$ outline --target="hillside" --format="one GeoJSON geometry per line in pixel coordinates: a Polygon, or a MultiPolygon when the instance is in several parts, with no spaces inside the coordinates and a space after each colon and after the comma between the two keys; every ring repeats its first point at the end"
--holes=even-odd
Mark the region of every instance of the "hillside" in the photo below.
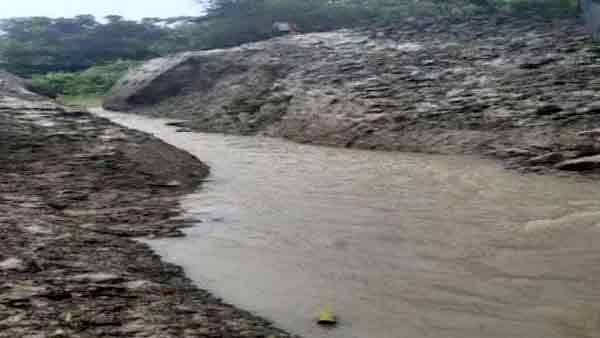
{"type": "Polygon", "coordinates": [[[572,170],[588,169],[600,166],[599,159],[591,156],[600,153],[593,129],[598,126],[600,105],[600,49],[590,42],[582,27],[573,20],[550,21],[504,17],[487,18],[479,17],[464,21],[452,19],[409,19],[400,24],[377,31],[349,30],[288,36],[228,49],[183,53],[150,61],[123,78],[105,103],[105,108],[186,119],[186,125],[200,131],[269,135],[306,143],[374,149],[445,153],[475,153],[504,158],[509,164],[536,170],[553,167],[572,170]]]}

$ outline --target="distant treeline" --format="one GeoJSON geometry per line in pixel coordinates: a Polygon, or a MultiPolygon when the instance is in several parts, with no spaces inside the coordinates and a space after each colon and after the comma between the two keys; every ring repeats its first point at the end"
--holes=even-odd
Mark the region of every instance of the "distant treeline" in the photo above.
{"type": "Polygon", "coordinates": [[[247,42],[260,40],[271,37],[274,33],[271,29],[271,23],[278,21],[294,22],[303,32],[323,31],[337,28],[391,24],[408,16],[453,16],[458,17],[503,12],[515,15],[554,17],[576,15],[577,0],[197,0],[208,7],[208,15],[198,24],[185,27],[186,33],[195,37],[188,41],[194,49],[216,48],[232,46],[247,42]]]}
{"type": "MultiPolygon", "coordinates": [[[[278,34],[271,29],[274,22],[291,22],[303,32],[323,31],[339,28],[390,24],[407,16],[465,16],[502,11],[508,11],[518,15],[558,16],[575,15],[577,0],[197,0],[205,5],[206,11],[203,16],[160,19],[150,18],[132,22],[119,16],[109,16],[101,21],[90,15],[83,15],[72,18],[29,17],[0,20],[0,68],[27,77],[51,73],[50,79],[65,79],[65,75],[59,73],[80,72],[95,65],[108,65],[119,60],[143,60],[184,50],[196,50],[228,47],[272,37],[278,34]]],[[[121,63],[114,69],[120,69],[125,63],[121,63]]]]}
{"type": "Polygon", "coordinates": [[[30,76],[34,74],[44,74],[50,72],[71,72],[83,70],[94,65],[113,62],[120,59],[140,60],[161,55],[161,44],[167,34],[166,30],[150,22],[142,22],[128,21],[118,16],[109,16],[106,23],[100,23],[92,15],[83,15],[72,18],[62,18],[54,19],[42,17],[17,18],[0,21],[0,29],[4,34],[0,36],[0,67],[17,74],[24,76],[30,76]]]}

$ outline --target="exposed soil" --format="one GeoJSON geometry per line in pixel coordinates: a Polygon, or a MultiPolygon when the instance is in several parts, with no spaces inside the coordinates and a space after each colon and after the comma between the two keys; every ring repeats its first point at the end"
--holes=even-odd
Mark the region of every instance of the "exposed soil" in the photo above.
{"type": "Polygon", "coordinates": [[[229,305],[193,285],[180,267],[164,263],[148,246],[132,239],[138,237],[182,236],[180,229],[191,224],[180,215],[178,197],[197,188],[208,173],[208,167],[193,156],[168,145],[150,135],[126,129],[82,110],[63,107],[26,91],[18,78],[2,73],[0,77],[0,243],[0,338],[91,337],[290,337],[266,321],[229,305]]]}
{"type": "Polygon", "coordinates": [[[600,50],[589,38],[583,27],[573,19],[549,21],[541,18],[519,18],[498,16],[463,19],[410,18],[397,25],[378,30],[349,30],[288,36],[229,49],[185,53],[150,61],[121,81],[105,104],[106,108],[186,119],[183,125],[197,130],[244,134],[263,134],[291,139],[299,142],[358,148],[453,154],[478,154],[502,159],[511,166],[533,171],[559,170],[584,171],[600,169],[598,135],[600,103],[600,50]]]}

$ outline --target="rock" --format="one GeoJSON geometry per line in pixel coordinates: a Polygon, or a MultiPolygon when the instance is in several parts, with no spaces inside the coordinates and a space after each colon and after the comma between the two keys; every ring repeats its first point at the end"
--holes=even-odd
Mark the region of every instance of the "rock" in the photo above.
{"type": "Polygon", "coordinates": [[[142,291],[157,290],[161,288],[161,285],[150,281],[144,280],[135,280],[137,281],[132,281],[124,283],[123,286],[128,289],[130,290],[137,291],[142,291]]]}
{"type": "Polygon", "coordinates": [[[20,304],[28,304],[32,301],[33,297],[38,297],[50,294],[49,293],[49,289],[46,287],[40,287],[28,285],[16,284],[7,284],[9,285],[0,286],[0,304],[4,303],[8,303],[13,305],[20,304]]]}
{"type": "Polygon", "coordinates": [[[50,334],[48,337],[51,338],[65,338],[67,337],[67,333],[62,329],[57,329],[51,333],[50,334]]]}
{"type": "Polygon", "coordinates": [[[23,231],[24,230],[33,234],[44,235],[48,235],[53,233],[52,230],[47,227],[42,226],[37,224],[33,224],[33,225],[23,227],[23,231]]]}
{"type": "Polygon", "coordinates": [[[533,166],[546,165],[553,165],[564,160],[566,158],[565,157],[562,153],[558,152],[552,152],[550,153],[549,153],[534,157],[527,160],[527,163],[533,166]]]}
{"type": "Polygon", "coordinates": [[[169,126],[175,127],[186,128],[186,122],[167,122],[166,125],[169,126]]]}
{"type": "Polygon", "coordinates": [[[595,128],[597,129],[586,130],[578,133],[577,135],[580,136],[587,137],[596,138],[600,137],[600,128],[595,128]]]}
{"type": "Polygon", "coordinates": [[[536,69],[544,66],[550,64],[559,60],[560,59],[554,56],[544,56],[546,57],[533,58],[526,61],[519,65],[520,68],[525,69],[536,69]]]}
{"type": "Polygon", "coordinates": [[[398,51],[411,52],[416,52],[422,50],[424,47],[421,45],[417,43],[405,42],[407,43],[402,43],[397,45],[396,48],[398,51]]]}
{"type": "Polygon", "coordinates": [[[74,282],[85,283],[117,283],[123,281],[124,278],[114,274],[106,273],[88,273],[72,276],[67,279],[74,282]]]}
{"type": "MultiPolygon", "coordinates": [[[[577,109],[576,112],[580,114],[594,114],[600,112],[600,102],[596,101],[585,105],[586,106],[577,109]]],[[[589,95],[592,96],[594,95],[589,95]]]]}
{"type": "Polygon", "coordinates": [[[3,261],[0,261],[0,270],[14,270],[21,271],[26,270],[26,266],[23,260],[16,258],[12,257],[14,258],[9,258],[3,261]]]}
{"type": "Polygon", "coordinates": [[[62,116],[72,118],[77,118],[82,117],[88,114],[87,110],[81,107],[59,107],[59,112],[60,110],[59,116],[62,116]]]}
{"type": "Polygon", "coordinates": [[[182,183],[176,180],[172,180],[170,181],[165,184],[163,184],[167,187],[179,187],[183,184],[182,183]]]}
{"type": "Polygon", "coordinates": [[[561,170],[576,171],[586,171],[591,170],[600,169],[600,155],[593,155],[595,156],[590,156],[578,158],[561,162],[555,165],[556,168],[561,170]]]}
{"type": "Polygon", "coordinates": [[[493,154],[501,158],[523,157],[531,157],[536,155],[535,153],[529,150],[520,148],[506,148],[502,149],[493,151],[493,154]]]}
{"type": "Polygon", "coordinates": [[[536,109],[535,113],[538,115],[542,116],[551,115],[562,111],[563,110],[560,106],[554,105],[545,105],[536,109]]]}
{"type": "Polygon", "coordinates": [[[175,180],[171,180],[171,181],[155,183],[150,184],[153,186],[160,187],[169,187],[173,188],[175,187],[179,187],[183,184],[179,181],[175,180]]]}

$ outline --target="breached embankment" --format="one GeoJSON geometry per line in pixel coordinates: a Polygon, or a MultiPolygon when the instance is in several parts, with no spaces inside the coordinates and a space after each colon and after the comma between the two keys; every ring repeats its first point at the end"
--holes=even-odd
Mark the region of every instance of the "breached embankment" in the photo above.
{"type": "Polygon", "coordinates": [[[360,148],[453,154],[470,153],[503,158],[509,165],[535,171],[550,169],[581,170],[600,168],[600,144],[596,141],[600,107],[600,50],[590,42],[583,28],[573,20],[546,21],[538,18],[478,17],[465,20],[439,19],[410,19],[398,25],[377,31],[357,30],[287,36],[230,49],[190,52],[150,61],[124,78],[115,88],[105,107],[113,110],[130,111],[188,120],[184,124],[197,130],[243,134],[264,134],[309,143],[360,148]]]}
{"type": "Polygon", "coordinates": [[[185,276],[181,268],[163,262],[148,246],[132,239],[141,236],[160,237],[182,236],[180,229],[190,224],[179,217],[178,197],[195,189],[208,173],[208,168],[193,156],[166,144],[152,136],[124,128],[82,110],[63,107],[27,91],[19,78],[1,72],[0,84],[0,338],[29,337],[247,337],[289,337],[266,321],[224,303],[193,285],[185,276]]]}

